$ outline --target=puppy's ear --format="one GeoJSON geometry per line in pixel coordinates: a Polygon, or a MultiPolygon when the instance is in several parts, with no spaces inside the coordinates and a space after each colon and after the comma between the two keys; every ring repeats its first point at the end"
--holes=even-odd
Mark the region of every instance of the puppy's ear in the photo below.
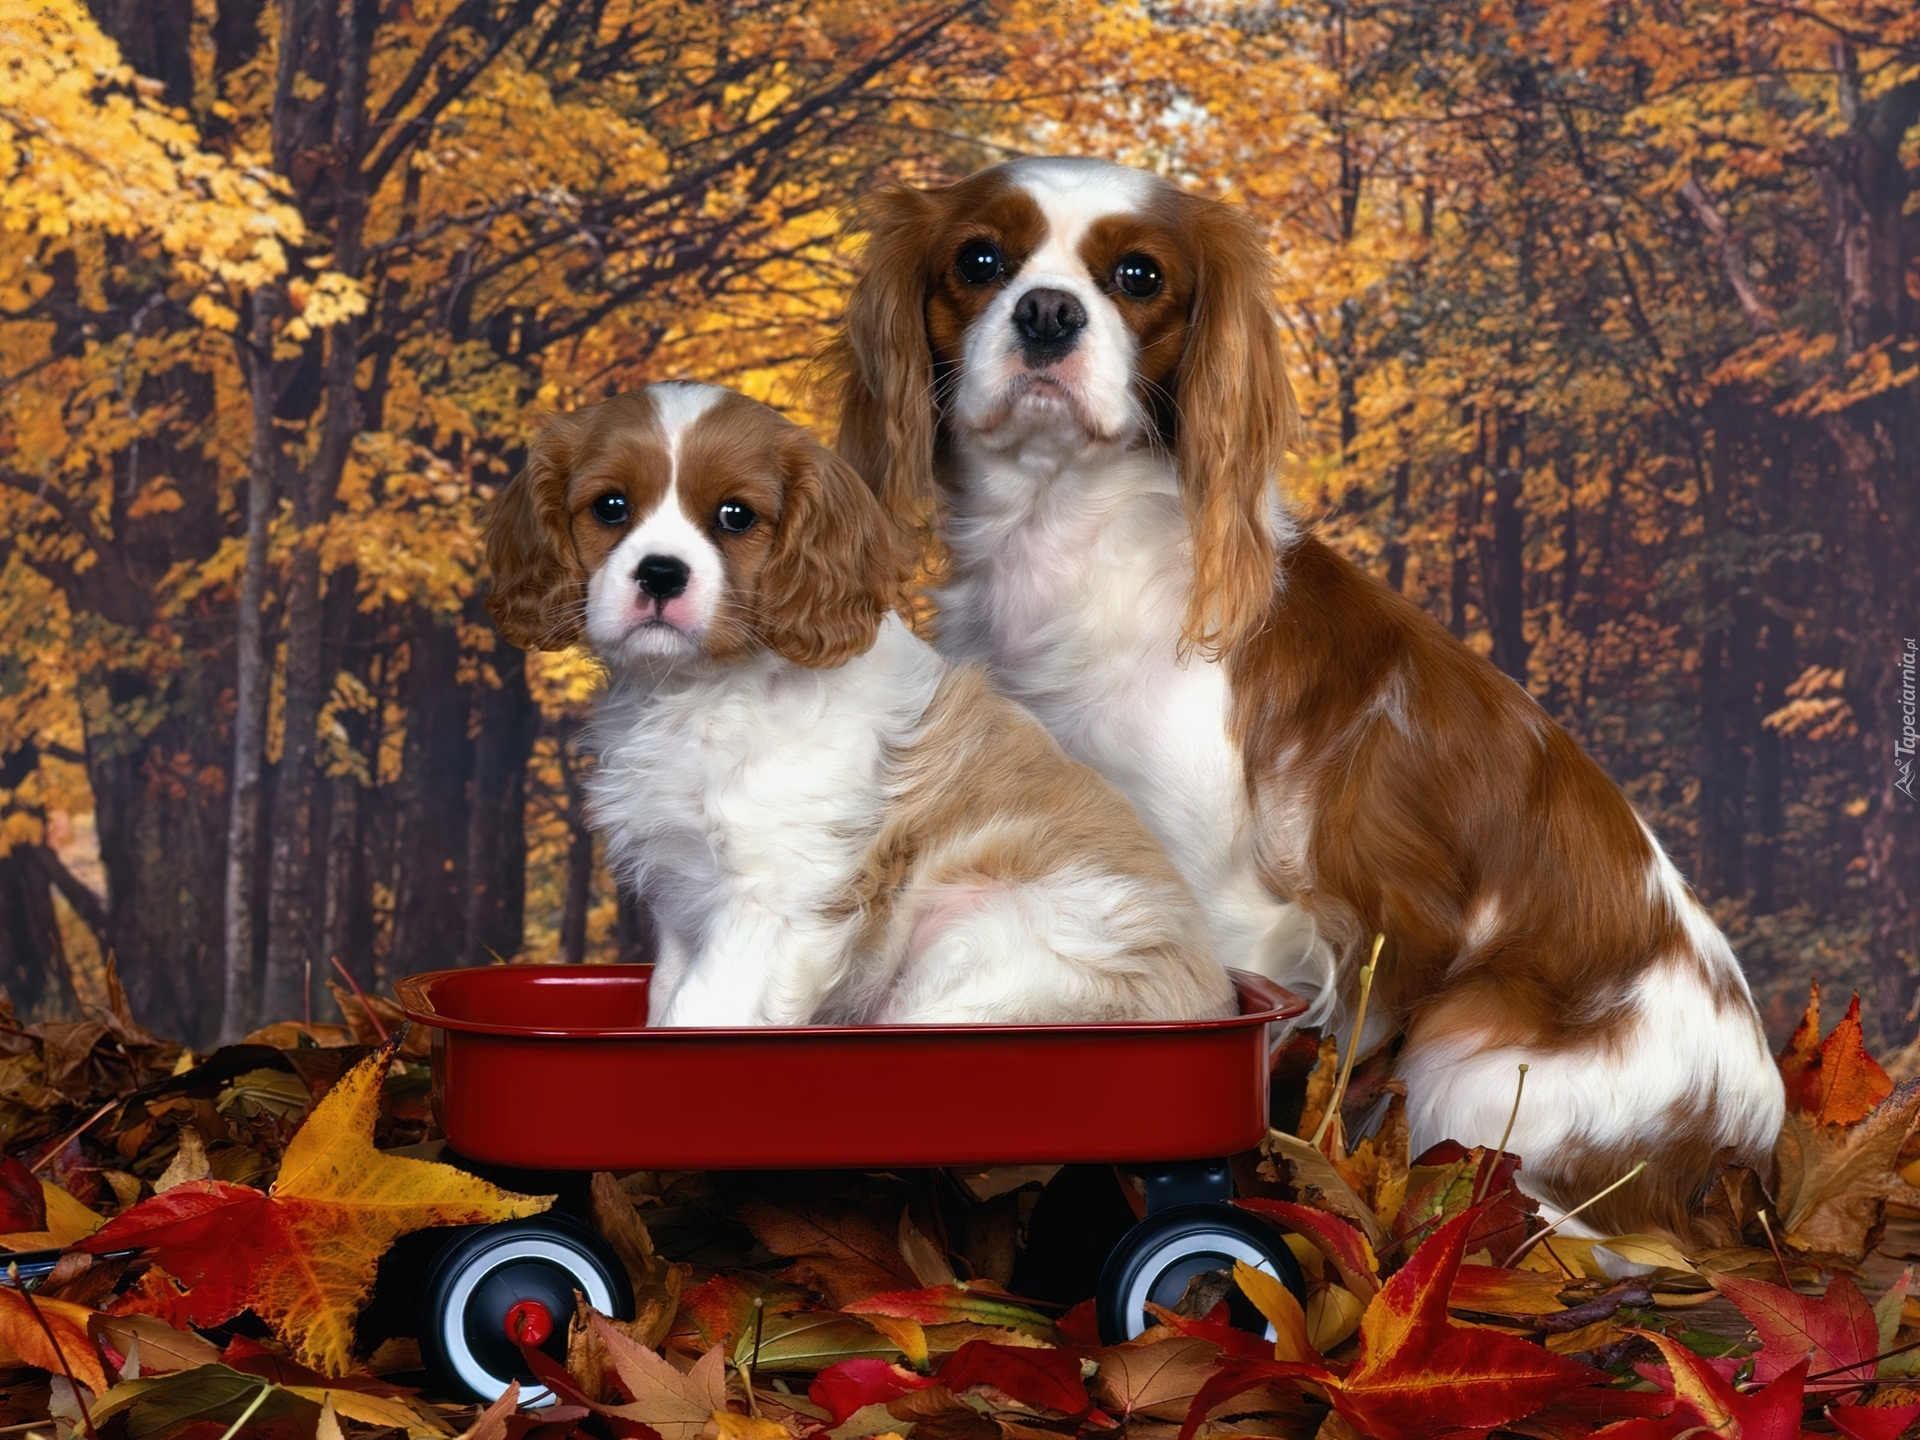
{"type": "Polygon", "coordinates": [[[769,648],[793,663],[812,668],[836,667],[868,650],[906,580],[896,532],[862,479],[847,463],[805,435],[796,433],[784,448],[785,492],[768,559],[760,576],[756,615],[760,636],[769,648]]]}
{"type": "Polygon", "coordinates": [[[931,346],[926,327],[927,237],[938,222],[938,201],[923,192],[899,186],[874,193],[861,206],[860,223],[868,234],[862,272],[849,297],[845,332],[829,357],[840,379],[839,450],[871,487],[904,536],[923,529],[934,496],[933,467],[937,419],[931,346]]]}
{"type": "Polygon", "coordinates": [[[1196,581],[1184,622],[1185,641],[1216,657],[1230,650],[1264,623],[1274,586],[1276,485],[1288,450],[1297,444],[1300,416],[1284,371],[1272,296],[1272,265],[1257,225],[1246,211],[1214,201],[1194,203],[1190,229],[1200,258],[1200,272],[1177,382],[1176,458],[1194,546],[1196,581]]]}
{"type": "Polygon", "coordinates": [[[483,518],[487,563],[493,580],[485,604],[503,638],[524,650],[561,650],[577,642],[583,632],[587,575],[579,564],[568,523],[566,492],[575,436],[572,424],[556,417],[533,442],[524,468],[488,506],[483,518]]]}

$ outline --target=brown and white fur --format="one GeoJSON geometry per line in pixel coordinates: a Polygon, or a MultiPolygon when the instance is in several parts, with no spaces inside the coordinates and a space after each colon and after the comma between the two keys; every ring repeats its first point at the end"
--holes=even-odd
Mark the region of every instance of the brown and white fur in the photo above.
{"type": "Polygon", "coordinates": [[[1230,982],[1209,953],[1206,924],[1182,880],[1123,798],[1091,769],[1068,758],[1031,717],[992,690],[979,668],[948,665],[889,608],[906,581],[898,546],[878,503],[846,464],[768,407],[716,387],[663,383],[554,421],[488,518],[489,610],[510,642],[548,649],[584,638],[607,666],[610,683],[593,716],[599,758],[589,783],[592,822],[606,835],[610,865],[652,904],[661,937],[648,1023],[681,1026],[1085,1021],[1206,1018],[1236,1013],[1230,982]]]}
{"type": "Polygon", "coordinates": [[[1523,1183],[1553,1207],[1571,1208],[1646,1158],[1650,1170],[1583,1218],[1598,1232],[1683,1227],[1720,1161],[1762,1162],[1783,1122],[1783,1092],[1735,955],[1620,791],[1526,693],[1417,608],[1295,525],[1275,485],[1297,424],[1272,307],[1271,261],[1249,216],[1136,171],[1087,160],[1038,159],[995,166],[943,191],[886,190],[870,200],[865,269],[849,304],[840,446],[899,517],[936,513],[952,571],[937,596],[939,645],[952,658],[977,660],[1067,748],[1125,791],[1209,910],[1217,956],[1318,998],[1308,1022],[1343,1028],[1372,935],[1388,937],[1364,1045],[1404,1033],[1396,1073],[1407,1082],[1415,1152],[1443,1138],[1495,1145],[1511,1109],[1520,1061],[1531,1066],[1510,1149],[1524,1157],[1523,1183]]]}

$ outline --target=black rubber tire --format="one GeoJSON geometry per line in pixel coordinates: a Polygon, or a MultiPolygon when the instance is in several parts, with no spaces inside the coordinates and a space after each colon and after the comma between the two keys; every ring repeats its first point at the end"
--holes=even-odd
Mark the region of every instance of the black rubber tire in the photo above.
{"type": "MultiPolygon", "coordinates": [[[[1109,1345],[1130,1340],[1154,1323],[1143,1307],[1146,1300],[1172,1309],[1196,1274],[1229,1268],[1238,1259],[1275,1276],[1305,1305],[1307,1293],[1303,1275],[1280,1230],[1261,1217],[1224,1203],[1204,1202],[1170,1207],[1137,1223],[1111,1252],[1102,1271],[1095,1307],[1102,1340],[1109,1345]]],[[[1228,1298],[1235,1325],[1260,1334],[1269,1327],[1237,1289],[1228,1298]]]]}
{"type": "Polygon", "coordinates": [[[440,1393],[489,1404],[518,1379],[522,1406],[548,1403],[552,1392],[537,1382],[506,1331],[506,1313],[518,1301],[532,1299],[544,1302],[554,1319],[554,1330],[540,1348],[564,1364],[567,1327],[574,1310],[574,1291],[581,1291],[595,1308],[620,1320],[633,1318],[633,1299],[629,1280],[617,1255],[588,1226],[565,1216],[551,1214],[471,1228],[448,1242],[431,1267],[421,1293],[417,1333],[425,1366],[440,1393]]]}

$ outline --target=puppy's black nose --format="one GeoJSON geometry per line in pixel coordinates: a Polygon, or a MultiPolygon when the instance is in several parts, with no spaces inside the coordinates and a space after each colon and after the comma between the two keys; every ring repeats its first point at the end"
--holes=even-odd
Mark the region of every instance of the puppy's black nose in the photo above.
{"type": "Polygon", "coordinates": [[[665,601],[681,595],[686,589],[690,573],[687,565],[677,558],[656,554],[644,557],[636,568],[635,579],[643,592],[658,601],[665,601]]]}
{"type": "Polygon", "coordinates": [[[1017,301],[1013,314],[1013,324],[1023,340],[1023,348],[1055,357],[1063,355],[1072,349],[1079,333],[1087,325],[1087,315],[1081,303],[1071,294],[1057,289],[1038,287],[1028,291],[1017,301]]]}

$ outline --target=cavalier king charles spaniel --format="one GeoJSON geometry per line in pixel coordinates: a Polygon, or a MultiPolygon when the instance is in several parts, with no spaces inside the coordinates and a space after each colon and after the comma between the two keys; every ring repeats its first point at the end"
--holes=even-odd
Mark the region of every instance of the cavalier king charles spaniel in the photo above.
{"type": "Polygon", "coordinates": [[[1307,1022],[1344,1030],[1373,935],[1387,936],[1362,1049],[1397,1038],[1415,1152],[1444,1138],[1491,1147],[1502,1138],[1522,1061],[1530,1067],[1509,1148],[1524,1157],[1523,1185],[1563,1213],[1646,1159],[1649,1169],[1581,1218],[1595,1234],[1654,1228],[1684,1235],[1690,1212],[1723,1162],[1763,1166],[1783,1121],[1783,1089],[1736,956],[1621,791],[1528,694],[1419,609],[1294,523],[1276,485],[1299,423],[1276,328],[1271,260],[1252,216],[1134,170],[1082,159],[1023,159],[993,167],[944,190],[887,189],[868,202],[866,257],[837,359],[843,380],[840,447],[906,530],[935,517],[950,571],[937,593],[939,647],[953,659],[985,663],[997,685],[1130,798],[1207,908],[1216,956],[1318,998],[1307,1022]]]}
{"type": "Polygon", "coordinates": [[[592,821],[606,838],[611,869],[650,901],[660,934],[648,1023],[672,1026],[962,1023],[1201,1019],[1237,1013],[1232,984],[1211,955],[1206,922],[1181,878],[1123,797],[1093,770],[1067,757],[1034,719],[994,692],[978,667],[949,665],[891,610],[908,577],[900,545],[878,502],[845,463],[767,406],[715,387],[666,382],[554,420],[489,514],[485,536],[494,585],[487,604],[503,637],[524,648],[562,648],[584,638],[610,675],[592,722],[598,757],[588,786],[592,821]]]}

